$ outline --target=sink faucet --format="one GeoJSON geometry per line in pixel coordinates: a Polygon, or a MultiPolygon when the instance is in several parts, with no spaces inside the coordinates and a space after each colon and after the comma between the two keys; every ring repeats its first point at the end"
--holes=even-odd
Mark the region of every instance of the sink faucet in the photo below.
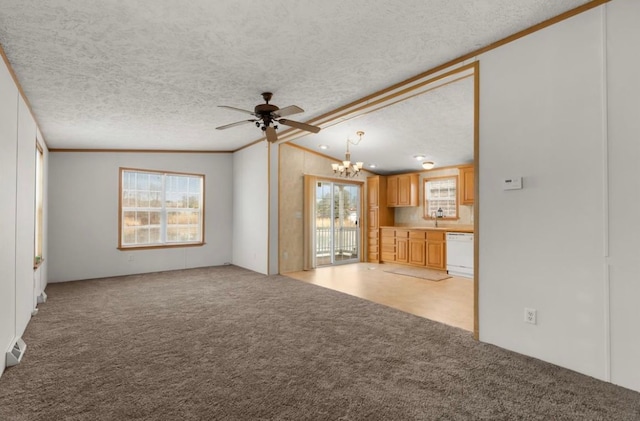
{"type": "Polygon", "coordinates": [[[436,211],[433,211],[432,214],[432,218],[434,219],[435,223],[435,227],[438,227],[438,218],[442,218],[443,216],[443,212],[442,208],[440,208],[436,211]]]}

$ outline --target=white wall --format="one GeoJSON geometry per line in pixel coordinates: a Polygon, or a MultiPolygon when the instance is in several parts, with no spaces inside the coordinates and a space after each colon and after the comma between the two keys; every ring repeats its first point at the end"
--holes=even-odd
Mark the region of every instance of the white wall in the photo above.
{"type": "Polygon", "coordinates": [[[480,84],[479,255],[479,304],[480,340],[554,363],[602,379],[607,379],[605,272],[605,161],[603,57],[603,7],[574,17],[482,55],[480,59],[480,84]],[[502,191],[501,180],[513,176],[524,176],[524,189],[515,191],[502,191]],[[538,309],[538,324],[532,325],[523,322],[524,307],[538,309]]]}
{"type": "Polygon", "coordinates": [[[15,332],[15,278],[16,246],[15,242],[16,228],[16,204],[17,136],[18,104],[18,91],[7,69],[4,64],[0,64],[0,196],[0,202],[0,375],[5,367],[5,361],[4,354],[13,344],[15,332]]]}
{"type": "Polygon", "coordinates": [[[35,250],[34,246],[35,230],[35,206],[36,162],[36,125],[24,100],[20,98],[18,104],[18,140],[16,220],[17,229],[16,234],[16,337],[20,337],[24,331],[31,317],[31,313],[34,308],[34,260],[35,250]]]}
{"type": "Polygon", "coordinates": [[[607,4],[607,49],[609,153],[609,216],[610,238],[611,330],[611,382],[640,391],[640,338],[639,330],[640,318],[640,246],[638,242],[640,235],[640,179],[637,172],[640,161],[640,83],[638,76],[640,57],[637,53],[637,42],[640,38],[640,0],[616,0],[607,4]]]}
{"type": "MultiPolygon", "coordinates": [[[[36,280],[46,279],[46,266],[41,265],[38,271],[34,272],[35,202],[35,186],[36,144],[37,126],[26,103],[19,93],[18,89],[5,64],[0,65],[0,198],[0,287],[0,375],[6,366],[5,352],[9,351],[16,339],[22,336],[37,302],[36,297],[41,291],[40,286],[36,284],[36,280]]],[[[43,256],[47,257],[46,234],[44,237],[43,256]]],[[[43,217],[46,222],[47,210],[44,206],[43,217]]],[[[45,145],[44,150],[46,166],[47,152],[45,145]]]]}
{"type": "Polygon", "coordinates": [[[92,153],[54,152],[49,155],[49,249],[48,282],[56,282],[198,267],[220,265],[231,261],[232,226],[232,154],[160,153],[92,153]],[[191,247],[122,251],[118,250],[118,188],[120,167],[205,174],[205,245],[201,247],[191,247]]]}
{"type": "Polygon", "coordinates": [[[269,206],[269,187],[268,172],[269,149],[266,142],[261,142],[233,154],[233,208],[234,212],[233,221],[233,264],[264,274],[268,273],[269,206]]]}

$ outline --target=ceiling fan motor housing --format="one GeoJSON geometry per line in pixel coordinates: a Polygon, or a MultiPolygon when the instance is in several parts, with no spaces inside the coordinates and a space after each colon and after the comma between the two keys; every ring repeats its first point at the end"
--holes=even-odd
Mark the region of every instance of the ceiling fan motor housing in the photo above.
{"type": "Polygon", "coordinates": [[[260,104],[254,107],[254,111],[257,117],[258,117],[263,121],[264,125],[269,126],[274,120],[272,113],[279,110],[279,107],[271,104],[260,104]]]}

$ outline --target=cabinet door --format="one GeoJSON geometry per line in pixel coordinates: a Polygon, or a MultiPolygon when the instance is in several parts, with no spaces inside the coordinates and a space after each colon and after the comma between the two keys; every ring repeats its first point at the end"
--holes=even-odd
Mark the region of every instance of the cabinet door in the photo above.
{"type": "Polygon", "coordinates": [[[440,241],[427,241],[426,266],[431,268],[444,270],[446,269],[445,254],[445,243],[440,241]]]}
{"type": "Polygon", "coordinates": [[[424,240],[416,239],[409,239],[409,263],[414,265],[425,266],[426,262],[426,256],[425,249],[426,243],[424,240]]]}
{"type": "Polygon", "coordinates": [[[398,206],[398,184],[399,178],[396,176],[391,176],[387,178],[387,206],[398,206]]]}
{"type": "Polygon", "coordinates": [[[367,202],[369,207],[375,207],[379,206],[379,177],[367,177],[367,202]]]}
{"type": "Polygon", "coordinates": [[[399,176],[397,180],[397,206],[411,206],[411,194],[412,186],[411,181],[412,181],[410,176],[399,176]]]}
{"type": "Polygon", "coordinates": [[[464,205],[469,205],[474,204],[474,198],[475,194],[474,185],[475,182],[474,177],[474,167],[465,167],[460,169],[460,178],[461,182],[460,195],[460,203],[464,205]]]}
{"type": "Polygon", "coordinates": [[[406,263],[409,261],[408,254],[408,246],[409,240],[405,238],[401,239],[396,239],[396,261],[402,263],[406,263]]]}
{"type": "Polygon", "coordinates": [[[379,228],[378,223],[379,218],[378,214],[380,210],[376,207],[377,208],[369,208],[368,211],[367,226],[369,230],[376,230],[379,228]]]}

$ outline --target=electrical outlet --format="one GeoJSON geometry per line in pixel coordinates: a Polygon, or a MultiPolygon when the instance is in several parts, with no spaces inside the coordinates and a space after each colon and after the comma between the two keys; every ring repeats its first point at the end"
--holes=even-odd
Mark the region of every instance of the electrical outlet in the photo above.
{"type": "Polygon", "coordinates": [[[536,325],[537,321],[537,309],[525,308],[524,311],[524,322],[532,324],[536,325]]]}

